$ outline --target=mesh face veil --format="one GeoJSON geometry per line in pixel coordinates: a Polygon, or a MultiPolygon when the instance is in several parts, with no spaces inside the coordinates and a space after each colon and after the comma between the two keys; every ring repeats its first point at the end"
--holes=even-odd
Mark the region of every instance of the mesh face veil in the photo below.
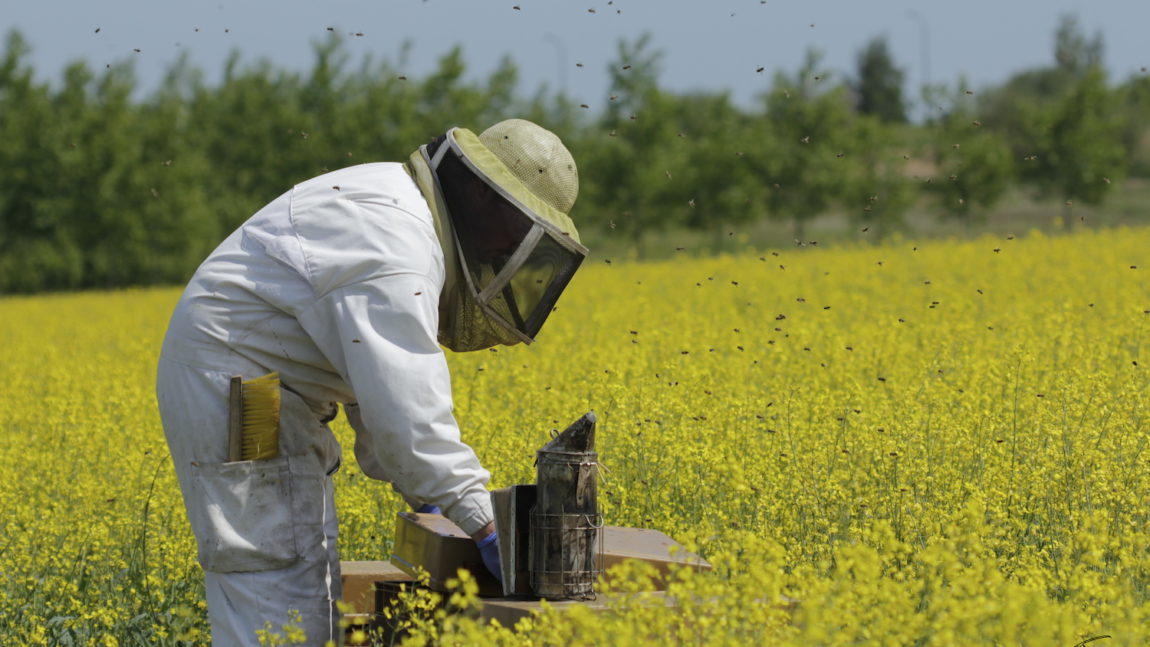
{"type": "Polygon", "coordinates": [[[567,217],[529,189],[469,130],[455,128],[428,146],[426,150],[452,225],[457,251],[470,302],[488,321],[475,321],[475,313],[457,312],[453,326],[473,329],[453,331],[459,345],[482,348],[498,343],[532,342],[587,253],[571,231],[562,231],[559,225],[571,223],[567,217]]]}

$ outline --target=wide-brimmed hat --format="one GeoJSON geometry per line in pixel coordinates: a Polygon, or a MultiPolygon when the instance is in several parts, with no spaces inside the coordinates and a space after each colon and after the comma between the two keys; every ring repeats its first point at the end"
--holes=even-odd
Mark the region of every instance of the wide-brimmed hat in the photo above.
{"type": "MultiPolygon", "coordinates": [[[[455,127],[423,148],[451,224],[452,237],[468,299],[511,337],[509,341],[531,342],[587,253],[569,214],[578,193],[578,173],[572,156],[555,134],[527,120],[513,119],[497,123],[478,136],[468,129],[455,127]]],[[[473,313],[454,318],[464,322],[456,328],[471,329],[478,320],[473,313]]]]}
{"type": "Polygon", "coordinates": [[[532,122],[522,119],[509,119],[494,124],[477,136],[470,130],[463,128],[452,129],[453,138],[467,158],[493,182],[535,213],[578,242],[578,232],[569,215],[578,193],[579,184],[578,171],[574,159],[556,134],[532,122]]]}

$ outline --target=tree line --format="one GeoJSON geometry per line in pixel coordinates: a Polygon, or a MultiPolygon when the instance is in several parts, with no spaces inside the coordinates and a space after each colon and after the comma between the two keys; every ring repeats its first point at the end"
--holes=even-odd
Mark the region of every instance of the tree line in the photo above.
{"type": "Polygon", "coordinates": [[[282,70],[266,61],[243,65],[233,53],[218,84],[208,85],[186,58],[174,61],[158,89],[141,97],[129,62],[93,71],[83,60],[69,64],[56,86],[39,80],[27,60],[30,47],[18,31],[9,33],[0,60],[0,293],[183,282],[218,242],[265,203],[305,178],[360,162],[404,159],[416,147],[454,124],[478,129],[512,115],[535,120],[560,134],[579,162],[582,191],[573,215],[581,226],[609,230],[640,245],[648,233],[669,227],[714,231],[767,218],[790,222],[799,241],[809,220],[833,208],[879,234],[900,228],[909,205],[929,196],[941,216],[975,224],[1015,185],[1069,203],[1099,204],[1123,176],[1150,177],[1150,78],[1145,74],[1112,84],[1103,73],[1101,38],[1088,38],[1069,16],[1058,29],[1051,65],[1023,71],[996,88],[973,90],[962,81],[923,89],[930,113],[921,123],[908,122],[904,72],[893,62],[884,39],[875,39],[859,52],[853,77],[831,73],[813,49],[797,71],[777,70],[754,107],[738,107],[726,92],[671,92],[659,85],[661,55],[646,36],[618,43],[606,108],[596,114],[546,87],[524,95],[513,60],[506,59],[484,79],[468,79],[465,52],[454,48],[423,79],[405,78],[400,61],[351,60],[338,34],[314,45],[315,63],[307,73],[282,70]]]}

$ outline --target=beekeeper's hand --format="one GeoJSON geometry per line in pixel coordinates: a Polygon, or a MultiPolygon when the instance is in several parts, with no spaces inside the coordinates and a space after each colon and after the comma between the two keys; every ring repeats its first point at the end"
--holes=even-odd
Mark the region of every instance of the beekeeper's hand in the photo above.
{"type": "Polygon", "coordinates": [[[501,565],[501,561],[499,549],[499,539],[497,533],[493,531],[484,538],[476,540],[476,544],[481,554],[485,567],[502,583],[501,565]]]}
{"type": "Polygon", "coordinates": [[[418,513],[435,514],[442,514],[440,507],[429,503],[425,503],[414,510],[418,513]]]}

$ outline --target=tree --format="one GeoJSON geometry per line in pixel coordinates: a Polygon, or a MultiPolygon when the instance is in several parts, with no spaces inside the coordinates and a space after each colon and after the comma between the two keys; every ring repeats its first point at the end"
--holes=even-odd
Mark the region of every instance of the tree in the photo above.
{"type": "Polygon", "coordinates": [[[1103,201],[1113,181],[1124,175],[1126,158],[1122,143],[1122,132],[1112,94],[1107,88],[1102,70],[1095,68],[1088,72],[1061,101],[1049,106],[1031,106],[1026,133],[1030,136],[1034,152],[1026,163],[1031,167],[1030,179],[1042,194],[1062,199],[1068,204],[1078,201],[1096,205],[1103,201]]]}
{"type": "Polygon", "coordinates": [[[1086,37],[1077,18],[1068,14],[1061,17],[1055,35],[1054,58],[1058,69],[1075,78],[1081,78],[1092,70],[1101,68],[1103,64],[1104,43],[1100,32],[1096,32],[1093,38],[1086,37]]]}
{"type": "Polygon", "coordinates": [[[1118,107],[1121,113],[1122,133],[1122,142],[1127,158],[1128,172],[1132,177],[1150,177],[1150,120],[1145,116],[1150,115],[1150,77],[1143,75],[1131,78],[1116,90],[1118,107]]]}
{"type": "Polygon", "coordinates": [[[969,229],[975,221],[982,219],[986,211],[999,201],[1014,178],[1014,166],[1009,147],[1000,135],[983,127],[966,90],[966,82],[960,82],[958,89],[944,100],[949,104],[944,115],[930,124],[937,174],[928,186],[930,191],[936,195],[945,216],[959,220],[969,229]]]}
{"type": "Polygon", "coordinates": [[[901,128],[883,122],[875,116],[863,115],[855,118],[851,126],[850,145],[846,152],[848,180],[844,192],[844,205],[848,210],[852,222],[868,230],[874,239],[881,239],[890,232],[905,227],[903,216],[915,198],[915,187],[905,173],[905,160],[900,150],[901,128]]]}
{"type": "MultiPolygon", "coordinates": [[[[1061,19],[1054,35],[1052,65],[1025,70],[1014,75],[1003,85],[982,93],[978,108],[983,123],[1003,136],[1010,147],[1015,160],[1020,160],[1034,155],[1031,115],[1045,105],[1060,101],[1091,71],[1101,69],[1104,46],[1100,33],[1091,38],[1085,36],[1077,19],[1071,15],[1065,15],[1061,19]]],[[[1033,166],[1023,166],[1020,171],[1024,178],[1032,179],[1033,166]]]]}
{"type": "Polygon", "coordinates": [[[675,200],[667,195],[675,190],[674,183],[679,170],[688,168],[688,161],[682,149],[670,145],[675,137],[673,96],[659,89],[657,81],[663,53],[649,50],[650,37],[647,33],[632,43],[620,41],[617,47],[618,58],[609,65],[611,98],[601,120],[591,135],[597,143],[588,147],[589,154],[585,162],[581,161],[581,187],[585,188],[589,199],[603,208],[589,215],[597,219],[597,224],[631,239],[636,247],[641,246],[644,233],[666,228],[679,214],[666,207],[675,200]]]}
{"type": "MultiPolygon", "coordinates": [[[[31,49],[21,34],[14,30],[8,33],[0,66],[0,159],[0,292],[39,290],[78,282],[82,271],[82,253],[64,232],[66,195],[60,191],[60,155],[67,125],[55,118],[53,97],[47,84],[38,82],[25,58],[31,49]],[[45,202],[53,202],[53,207],[45,209],[45,202]]],[[[72,87],[81,81],[73,71],[72,87]]]]}
{"type": "Polygon", "coordinates": [[[748,160],[766,191],[766,203],[771,217],[791,219],[796,241],[803,241],[806,223],[824,211],[834,202],[842,197],[849,181],[844,152],[849,145],[851,112],[846,87],[830,83],[829,73],[820,68],[821,54],[810,49],[803,65],[792,78],[781,72],[776,73],[771,91],[765,98],[766,112],[765,121],[773,147],[752,156],[748,160]]]}
{"type": "Polygon", "coordinates": [[[906,108],[903,96],[903,87],[905,79],[905,71],[894,64],[885,37],[879,37],[871,40],[856,56],[856,78],[853,84],[853,88],[856,98],[856,109],[861,114],[874,116],[884,123],[906,123],[906,108]]]}

